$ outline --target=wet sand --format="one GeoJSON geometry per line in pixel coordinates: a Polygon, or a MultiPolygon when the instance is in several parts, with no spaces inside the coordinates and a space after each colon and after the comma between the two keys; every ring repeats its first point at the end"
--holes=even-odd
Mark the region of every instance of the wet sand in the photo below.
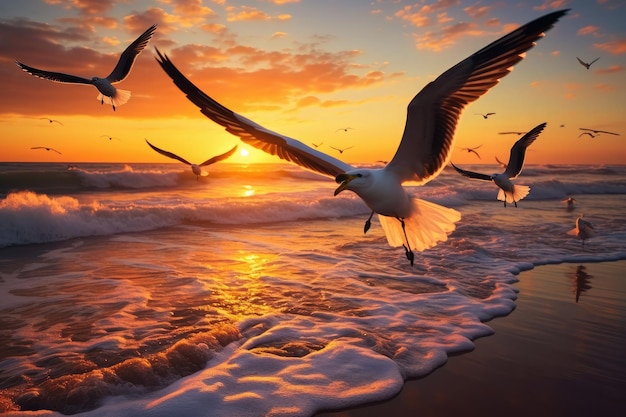
{"type": "Polygon", "coordinates": [[[626,261],[596,263],[547,265],[519,274],[517,307],[509,316],[495,319],[488,323],[496,334],[475,341],[475,349],[471,352],[451,357],[446,364],[424,378],[407,381],[401,393],[391,400],[352,409],[317,414],[317,417],[407,417],[474,416],[541,417],[626,416],[626,273],[626,261]]]}

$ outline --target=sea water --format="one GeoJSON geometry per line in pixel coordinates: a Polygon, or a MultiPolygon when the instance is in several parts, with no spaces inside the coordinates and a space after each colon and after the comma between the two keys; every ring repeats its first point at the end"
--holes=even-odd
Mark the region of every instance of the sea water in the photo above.
{"type": "MultiPolygon", "coordinates": [[[[474,349],[472,340],[493,333],[486,321],[509,314],[515,307],[517,274],[540,264],[594,262],[626,259],[626,224],[622,219],[626,198],[626,166],[527,166],[516,182],[531,186],[530,195],[515,207],[496,200],[496,185],[464,178],[449,168],[425,186],[406,185],[420,198],[458,210],[463,217],[447,241],[418,254],[412,267],[401,248],[390,248],[376,219],[366,235],[362,231],[370,210],[350,191],[333,198],[334,181],[287,164],[240,165],[224,163],[213,165],[209,176],[199,178],[178,164],[32,164],[0,163],[0,412],[18,415],[79,414],[89,416],[310,416],[320,410],[333,409],[389,398],[398,392],[406,379],[427,375],[446,362],[448,355],[474,349]],[[596,227],[597,235],[583,243],[567,233],[581,214],[596,227]],[[562,202],[567,196],[576,198],[572,208],[562,202]]],[[[463,167],[488,173],[501,171],[496,165],[463,167]]]]}

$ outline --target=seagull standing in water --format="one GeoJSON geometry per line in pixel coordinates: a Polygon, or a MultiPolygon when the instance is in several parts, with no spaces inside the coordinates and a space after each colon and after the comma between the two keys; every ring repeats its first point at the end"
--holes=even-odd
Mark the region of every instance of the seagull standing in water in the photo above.
{"type": "Polygon", "coordinates": [[[497,199],[504,202],[504,208],[509,203],[513,203],[517,208],[517,202],[525,197],[530,192],[530,187],[522,185],[513,184],[512,180],[518,177],[522,170],[526,149],[529,145],[533,143],[545,127],[547,123],[542,123],[531,130],[514,144],[511,149],[509,161],[503,173],[488,175],[461,169],[453,164],[451,165],[462,175],[474,179],[492,181],[500,188],[497,199]]]}
{"type": "Polygon", "coordinates": [[[567,233],[581,239],[583,247],[584,246],[585,240],[590,238],[596,235],[596,232],[593,226],[590,222],[583,219],[583,213],[577,218],[575,223],[575,227],[567,233]]]}
{"type": "Polygon", "coordinates": [[[202,113],[248,144],[307,169],[333,177],[339,185],[334,192],[335,196],[347,189],[356,193],[372,211],[363,230],[368,231],[372,214],[377,213],[389,244],[394,247],[404,246],[407,259],[414,264],[414,250],[422,251],[446,240],[461,217],[458,211],[416,198],[401,184],[407,181],[415,181],[419,184],[424,184],[438,176],[448,163],[453,146],[454,134],[460,116],[465,107],[486,93],[511,71],[513,66],[523,59],[523,54],[534,46],[536,41],[568,11],[564,10],[550,13],[518,28],[461,61],[424,87],[409,103],[404,132],[395,156],[384,168],[357,168],[310,147],[299,141],[270,130],[228,109],[203,92],[181,73],[166,55],[156,49],[158,63],[193,104],[199,107],[202,113]]]}
{"type": "Polygon", "coordinates": [[[102,104],[106,103],[112,105],[113,111],[118,106],[125,104],[130,98],[130,91],[117,89],[112,85],[124,80],[128,76],[136,58],[146,46],[156,29],[156,24],[149,28],[124,50],[117,64],[111,73],[106,78],[92,77],[91,79],[58,72],[54,72],[38,69],[16,61],[17,66],[26,72],[36,77],[62,83],[67,83],[89,85],[94,85],[100,93],[97,98],[102,104]]]}
{"type": "Polygon", "coordinates": [[[183,158],[175,154],[161,149],[153,145],[146,139],[147,144],[154,150],[159,153],[165,156],[179,161],[191,167],[192,172],[196,175],[197,179],[199,179],[199,176],[205,176],[209,174],[201,169],[201,167],[210,165],[228,158],[234,154],[237,149],[238,145],[235,145],[232,149],[225,153],[220,155],[215,156],[211,158],[200,164],[193,164],[189,162],[183,158]]]}

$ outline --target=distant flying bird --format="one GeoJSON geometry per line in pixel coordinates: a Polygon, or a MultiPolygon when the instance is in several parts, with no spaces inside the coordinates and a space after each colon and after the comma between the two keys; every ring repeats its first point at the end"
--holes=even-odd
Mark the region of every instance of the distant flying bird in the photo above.
{"type": "Polygon", "coordinates": [[[348,130],[352,130],[355,128],[350,127],[346,127],[344,128],[340,128],[335,131],[336,132],[342,131],[347,132],[348,130]]]}
{"type": "Polygon", "coordinates": [[[203,114],[249,145],[310,170],[333,177],[339,185],[334,192],[335,197],[346,189],[356,193],[372,211],[365,224],[364,231],[369,229],[371,216],[376,212],[391,247],[403,246],[408,260],[414,264],[413,248],[421,251],[435,246],[438,242],[445,241],[461,217],[458,211],[415,198],[402,184],[408,181],[414,181],[422,185],[437,177],[448,163],[453,147],[455,130],[462,112],[468,105],[481,97],[506,76],[535,44],[568,10],[551,12],[520,27],[469,56],[426,85],[408,104],[404,131],[398,149],[390,162],[382,168],[357,168],[310,147],[299,141],[272,131],[223,106],[201,90],[180,72],[167,56],[157,50],[159,64],[191,102],[198,106],[203,114]]]}
{"type": "Polygon", "coordinates": [[[603,130],[598,130],[586,128],[579,128],[579,130],[587,131],[589,132],[593,132],[597,137],[597,135],[602,133],[606,134],[615,135],[619,136],[621,134],[603,130]]]}
{"type": "Polygon", "coordinates": [[[500,160],[499,160],[497,156],[496,155],[495,159],[497,163],[501,166],[503,170],[507,168],[507,164],[500,160]]]}
{"type": "Polygon", "coordinates": [[[44,117],[43,117],[39,119],[42,120],[46,120],[50,123],[57,123],[63,126],[63,123],[58,120],[44,117]]]}
{"type": "Polygon", "coordinates": [[[100,137],[106,138],[110,141],[114,139],[116,140],[120,140],[119,138],[107,135],[100,135],[100,137]]]}
{"type": "Polygon", "coordinates": [[[476,115],[480,115],[485,119],[487,119],[489,116],[497,114],[493,112],[490,112],[485,114],[480,113],[476,113],[476,115]]]}
{"type": "Polygon", "coordinates": [[[545,127],[546,123],[544,122],[531,130],[514,144],[511,149],[509,161],[505,170],[502,174],[498,174],[488,175],[464,170],[457,167],[453,164],[451,165],[462,175],[474,179],[492,181],[500,188],[497,199],[504,202],[504,208],[507,203],[513,203],[517,208],[517,201],[521,200],[528,194],[530,189],[528,186],[513,184],[511,180],[515,179],[521,173],[524,162],[525,154],[527,147],[533,143],[545,127]]]}
{"type": "Polygon", "coordinates": [[[320,147],[323,143],[323,142],[318,143],[320,144],[312,143],[312,145],[316,148],[320,147]]]}
{"type": "Polygon", "coordinates": [[[583,61],[579,58],[577,57],[578,62],[588,70],[589,70],[590,66],[594,63],[599,59],[599,57],[588,63],[587,63],[583,61]]]}
{"type": "Polygon", "coordinates": [[[175,154],[161,149],[153,145],[146,139],[147,144],[154,150],[159,153],[165,156],[179,161],[185,164],[190,166],[192,171],[197,177],[197,180],[201,175],[204,176],[209,174],[201,169],[201,167],[210,165],[223,160],[231,156],[236,152],[238,145],[235,145],[232,149],[225,153],[211,158],[200,164],[193,164],[189,162],[183,158],[175,154]]]}
{"type": "Polygon", "coordinates": [[[149,28],[123,51],[117,64],[113,70],[106,78],[94,77],[90,79],[68,74],[43,70],[28,66],[18,61],[15,62],[21,69],[30,74],[37,77],[61,83],[67,83],[87,85],[94,85],[100,93],[97,98],[102,103],[112,104],[113,110],[118,106],[125,104],[130,99],[130,91],[117,89],[112,85],[124,80],[128,75],[137,57],[145,47],[152,36],[156,28],[156,24],[149,28]]]}
{"type": "Polygon", "coordinates": [[[595,138],[595,137],[599,136],[599,134],[595,134],[591,132],[584,132],[578,135],[579,138],[585,135],[587,135],[591,138],[595,138]]]}
{"type": "Polygon", "coordinates": [[[350,149],[354,147],[355,146],[351,146],[344,148],[339,148],[331,146],[329,147],[331,148],[338,151],[341,154],[343,154],[343,152],[350,149]]]}
{"type": "Polygon", "coordinates": [[[568,232],[568,234],[575,236],[581,240],[584,247],[585,240],[590,238],[596,235],[596,232],[593,225],[589,222],[583,219],[583,213],[577,218],[575,223],[575,227],[568,232]]]}
{"type": "Polygon", "coordinates": [[[476,155],[480,160],[481,158],[479,154],[476,150],[482,146],[482,144],[478,146],[472,148],[468,147],[461,148],[462,150],[466,150],[468,153],[472,153],[476,154],[476,155]]]}
{"type": "Polygon", "coordinates": [[[60,156],[61,154],[62,153],[53,148],[47,147],[37,146],[39,147],[31,147],[31,149],[35,150],[39,149],[43,149],[47,151],[52,151],[58,153],[60,156]]]}
{"type": "Polygon", "coordinates": [[[519,131],[507,131],[505,132],[499,132],[500,135],[514,134],[519,136],[527,132],[519,131]]]}

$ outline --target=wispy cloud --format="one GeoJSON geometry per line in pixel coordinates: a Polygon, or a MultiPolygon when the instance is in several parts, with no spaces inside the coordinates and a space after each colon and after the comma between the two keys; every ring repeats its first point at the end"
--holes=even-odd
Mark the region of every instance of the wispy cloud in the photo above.
{"type": "Polygon", "coordinates": [[[568,4],[570,2],[567,0],[547,0],[545,1],[541,5],[535,6],[533,8],[534,10],[538,10],[543,11],[553,9],[558,9],[562,8],[568,4]]]}
{"type": "Polygon", "coordinates": [[[612,74],[624,72],[626,68],[620,65],[611,65],[611,66],[604,68],[598,68],[594,71],[595,73],[603,75],[612,74]]]}

